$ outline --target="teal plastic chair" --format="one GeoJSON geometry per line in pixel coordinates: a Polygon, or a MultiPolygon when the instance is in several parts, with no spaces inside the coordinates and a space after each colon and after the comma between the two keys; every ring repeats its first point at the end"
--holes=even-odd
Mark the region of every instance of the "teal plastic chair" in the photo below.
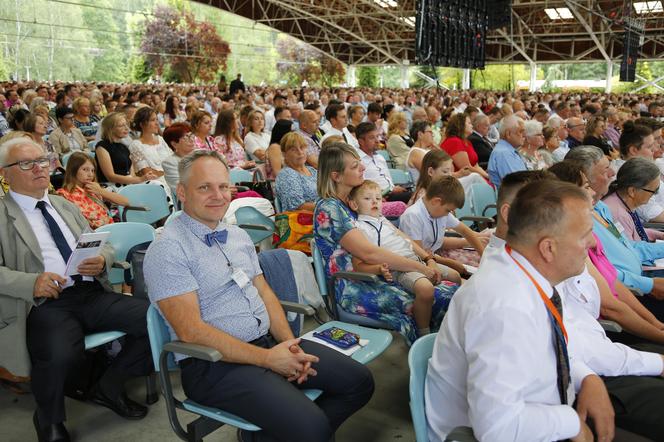
{"type": "MultiPolygon", "coordinates": [[[[428,367],[428,363],[431,357],[436,336],[436,334],[429,334],[418,339],[412,346],[408,355],[408,363],[410,371],[409,388],[409,402],[413,424],[416,436],[416,442],[429,442],[426,417],[424,396],[426,375],[428,367]]],[[[477,442],[470,428],[466,427],[456,427],[445,439],[446,442],[477,442]]]]}
{"type": "Polygon", "coordinates": [[[128,251],[133,247],[142,243],[154,241],[156,234],[152,225],[132,222],[108,224],[100,227],[95,231],[100,232],[110,232],[109,242],[114,246],[116,260],[119,264],[112,267],[108,278],[110,283],[115,285],[125,282],[125,270],[130,270],[131,266],[126,262],[128,251]]]}
{"type": "MultiPolygon", "coordinates": [[[[223,356],[217,351],[208,347],[176,341],[172,341],[165,321],[153,304],[148,309],[147,320],[148,332],[154,365],[159,375],[162,391],[166,402],[168,415],[171,426],[178,437],[185,441],[199,441],[209,434],[225,424],[249,431],[260,431],[259,427],[235,415],[216,408],[204,406],[189,399],[181,401],[174,397],[169,372],[177,369],[173,353],[178,353],[214,362],[221,360],[223,356]],[[200,416],[199,418],[187,425],[187,431],[182,427],[177,416],[177,410],[184,410],[200,416]]],[[[303,391],[309,399],[315,400],[322,394],[321,390],[311,389],[303,391]]]]}
{"type": "Polygon", "coordinates": [[[413,424],[416,436],[416,442],[428,442],[427,425],[425,413],[424,392],[428,362],[431,357],[436,334],[429,334],[418,339],[412,346],[408,355],[408,363],[410,371],[409,390],[410,402],[409,402],[413,424]]]}
{"type": "Polygon", "coordinates": [[[274,201],[274,205],[276,213],[281,213],[282,211],[282,207],[279,199],[277,195],[275,195],[274,201]]]}
{"type": "Polygon", "coordinates": [[[182,210],[179,210],[175,211],[168,216],[164,223],[164,226],[168,225],[171,222],[182,214],[183,212],[182,210]]]}
{"type": "Polygon", "coordinates": [[[245,206],[237,209],[235,215],[237,221],[237,225],[248,233],[251,238],[253,243],[256,245],[271,237],[275,231],[275,225],[274,221],[253,207],[245,206]]]}
{"type": "Polygon", "coordinates": [[[100,332],[85,336],[84,341],[85,351],[89,350],[100,346],[113,341],[120,338],[126,334],[124,332],[116,331],[109,331],[107,332],[100,332]]]}
{"type": "Polygon", "coordinates": [[[386,150],[380,149],[375,152],[384,158],[390,168],[394,168],[394,163],[388,151],[386,150]]]}
{"type": "Polygon", "coordinates": [[[471,196],[473,200],[474,215],[493,218],[497,213],[497,204],[496,195],[494,190],[489,184],[475,183],[471,189],[471,196]]]}
{"type": "Polygon", "coordinates": [[[253,182],[254,177],[252,173],[246,170],[240,169],[230,169],[230,180],[231,184],[236,184],[242,182],[253,182]]]}
{"type": "Polygon", "coordinates": [[[404,187],[413,187],[414,184],[411,177],[409,172],[399,169],[389,169],[390,174],[394,185],[398,185],[404,187]]]}
{"type": "Polygon", "coordinates": [[[171,209],[169,206],[166,192],[162,186],[151,184],[133,184],[122,187],[118,193],[129,199],[130,205],[126,207],[120,207],[121,216],[123,221],[135,222],[149,224],[153,224],[170,215],[171,209]]]}
{"type": "MultiPolygon", "coordinates": [[[[336,301],[334,286],[337,279],[343,279],[358,280],[368,282],[378,282],[377,276],[372,274],[356,272],[338,272],[333,275],[332,279],[328,281],[325,270],[323,258],[315,242],[315,239],[311,239],[311,248],[316,280],[319,287],[320,292],[324,299],[333,318],[340,321],[347,323],[360,325],[366,327],[388,330],[392,329],[388,324],[365,316],[355,314],[345,311],[336,301]]],[[[391,342],[391,335],[386,332],[389,336],[391,342]]]]}

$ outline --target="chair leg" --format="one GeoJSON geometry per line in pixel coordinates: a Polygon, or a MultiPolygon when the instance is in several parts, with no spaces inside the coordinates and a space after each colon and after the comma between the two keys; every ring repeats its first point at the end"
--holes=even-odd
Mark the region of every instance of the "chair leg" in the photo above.
{"type": "Polygon", "coordinates": [[[157,402],[159,398],[158,395],[156,383],[156,375],[154,372],[146,376],[146,402],[149,406],[157,402]]]}

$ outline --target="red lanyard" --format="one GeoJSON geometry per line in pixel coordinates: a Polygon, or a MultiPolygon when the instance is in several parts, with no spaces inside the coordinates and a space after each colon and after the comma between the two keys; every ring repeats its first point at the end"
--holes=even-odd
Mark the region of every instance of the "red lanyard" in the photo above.
{"type": "Polygon", "coordinates": [[[512,255],[512,250],[510,246],[506,244],[505,249],[512,259],[517,265],[526,275],[529,278],[536,288],[546,307],[557,323],[563,334],[567,344],[568,338],[567,333],[561,317],[557,309],[553,304],[550,298],[546,295],[541,287],[538,283],[522,264],[517,261],[512,255]]]}

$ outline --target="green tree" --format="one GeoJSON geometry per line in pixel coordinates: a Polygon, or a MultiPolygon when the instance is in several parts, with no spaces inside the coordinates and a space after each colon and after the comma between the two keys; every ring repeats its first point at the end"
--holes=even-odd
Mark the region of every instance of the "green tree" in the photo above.
{"type": "Polygon", "coordinates": [[[361,87],[378,87],[378,67],[360,67],[357,69],[358,73],[358,85],[361,87]]]}
{"type": "Polygon", "coordinates": [[[83,18],[84,22],[92,31],[96,44],[100,47],[99,52],[94,58],[94,64],[90,76],[90,80],[120,82],[126,78],[126,61],[123,55],[118,36],[119,29],[111,11],[103,8],[111,6],[107,0],[98,0],[98,5],[102,7],[97,9],[87,8],[83,8],[83,18]]]}
{"type": "Polygon", "coordinates": [[[311,85],[319,84],[330,87],[343,81],[345,74],[345,68],[343,64],[315,49],[311,46],[305,43],[288,36],[284,36],[279,38],[276,45],[276,49],[279,55],[279,60],[276,66],[278,71],[286,82],[294,87],[306,80],[311,85]]]}
{"type": "Polygon", "coordinates": [[[135,82],[146,82],[150,77],[154,75],[154,71],[150,68],[148,64],[142,56],[138,55],[135,55],[130,58],[128,63],[129,73],[129,77],[130,81],[135,82]]]}

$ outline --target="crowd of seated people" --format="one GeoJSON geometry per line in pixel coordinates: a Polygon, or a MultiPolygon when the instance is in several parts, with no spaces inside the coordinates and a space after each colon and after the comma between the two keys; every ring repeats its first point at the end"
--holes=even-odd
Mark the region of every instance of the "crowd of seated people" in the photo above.
{"type": "MultiPolygon", "coordinates": [[[[197,311],[186,299],[202,281],[220,285],[202,296],[212,297],[238,275],[203,272],[194,256],[185,264],[172,248],[183,247],[202,253],[210,248],[177,236],[187,231],[201,237],[214,231],[233,198],[277,196],[282,212],[304,211],[313,214],[312,232],[329,278],[336,271],[353,269],[377,274],[379,282],[341,280],[333,289],[344,310],[384,322],[411,343],[428,333],[437,333],[426,396],[431,440],[441,440],[454,426],[472,426],[480,440],[589,440],[585,417],[591,416],[597,436],[613,437],[613,426],[657,440],[664,436],[661,424],[620,408],[612,416],[610,400],[631,403],[629,392],[649,388],[643,406],[656,408],[661,385],[644,381],[664,372],[659,354],[664,352],[664,273],[655,261],[664,257],[663,233],[650,223],[664,222],[662,107],[657,96],[624,94],[409,90],[383,89],[244,87],[228,93],[213,86],[0,82],[0,164],[4,217],[25,211],[29,227],[34,216],[55,235],[43,210],[21,205],[29,198],[45,201],[57,224],[94,228],[114,221],[113,207],[129,202],[116,191],[129,184],[150,183],[163,186],[169,199],[175,195],[187,215],[164,233],[148,260],[147,284],[158,288],[150,295],[180,339],[203,344],[209,343],[186,326],[211,327],[221,338],[218,349],[238,355],[228,362],[268,368],[282,379],[308,382],[325,353],[293,342],[275,311],[271,291],[256,268],[254,249],[240,229],[231,229],[234,258],[241,255],[253,301],[247,314],[270,319],[252,332],[236,332],[205,307],[197,311]],[[481,184],[497,192],[496,231],[475,232],[454,215],[473,201],[473,189],[481,184]],[[280,354],[287,342],[296,376],[275,363],[263,363],[257,354],[280,354]],[[251,172],[255,191],[241,192],[229,179],[235,169],[251,172]],[[552,300],[557,292],[570,316],[559,314],[560,324],[537,290],[552,300]],[[625,331],[606,335],[594,325],[599,317],[616,321],[625,331]],[[470,299],[494,292],[495,299],[474,311],[470,299]],[[185,272],[182,281],[162,279],[165,256],[175,275],[185,272]],[[534,360],[546,365],[541,378],[526,373],[534,360]],[[566,349],[568,377],[561,375],[559,345],[566,349]],[[411,183],[394,183],[392,168],[406,172],[411,183]],[[507,325],[496,309],[514,311],[514,322],[507,325]],[[502,351],[514,356],[513,361],[493,360],[502,351]],[[517,296],[503,300],[512,281],[517,296]],[[437,406],[444,398],[452,398],[452,408],[437,406]],[[480,267],[473,277],[465,263],[480,267]],[[275,326],[270,342],[260,340],[275,326]],[[196,182],[204,183],[205,192],[196,191],[196,182]],[[520,337],[515,326],[531,333],[520,337]],[[502,399],[494,405],[486,397],[502,399]],[[572,408],[576,389],[577,411],[572,408]]],[[[64,413],[57,391],[44,385],[43,373],[58,365],[61,378],[67,371],[66,364],[29,336],[17,351],[0,357],[0,367],[32,379],[39,408],[34,421],[41,441],[63,430],[64,413]],[[44,404],[56,397],[55,410],[44,404]]],[[[0,292],[0,301],[32,305],[44,297],[56,311],[60,291],[83,293],[80,283],[63,278],[59,254],[56,262],[28,263],[4,256],[0,273],[43,271],[31,292],[17,282],[15,290],[0,292]]],[[[202,403],[231,409],[278,434],[280,418],[218,399],[217,388],[246,388],[239,385],[195,385],[205,366],[187,363],[183,375],[184,390],[202,403]]],[[[323,408],[328,423],[303,429],[315,440],[327,440],[342,421],[369,400],[373,386],[370,375],[353,365],[355,385],[364,393],[339,413],[323,408]]],[[[96,399],[123,415],[141,417],[145,412],[108,379],[96,399]]],[[[4,318],[0,307],[0,324],[23,321],[29,330],[51,330],[48,315],[4,318]]],[[[103,267],[109,263],[99,259],[81,272],[85,277],[102,276],[89,293],[104,293],[103,267]]],[[[24,247],[7,228],[0,230],[0,249],[4,255],[24,247]]],[[[39,246],[59,253],[53,240],[39,235],[39,246]]],[[[70,243],[78,231],[70,226],[63,237],[70,243]]],[[[126,329],[144,340],[135,323],[126,329]]],[[[320,378],[331,389],[334,380],[320,378]]],[[[5,325],[0,334],[15,332],[5,325]]],[[[222,374],[230,367],[214,366],[222,374]]]]}

